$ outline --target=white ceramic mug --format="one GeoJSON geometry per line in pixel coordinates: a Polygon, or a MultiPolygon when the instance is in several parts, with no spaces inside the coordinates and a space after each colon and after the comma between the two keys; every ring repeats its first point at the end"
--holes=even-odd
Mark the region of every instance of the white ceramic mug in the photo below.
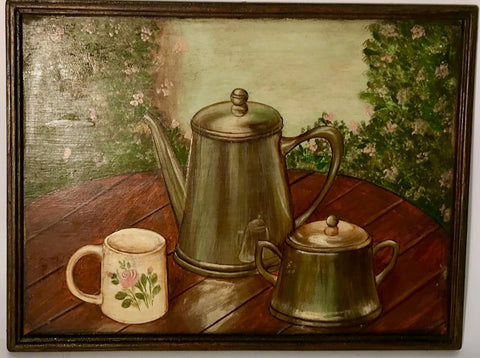
{"type": "Polygon", "coordinates": [[[164,315],[168,308],[167,276],[166,259],[166,242],[162,236],[152,231],[134,228],[129,228],[118,231],[108,236],[104,241],[103,245],[87,245],[80,248],[69,260],[66,271],[67,285],[72,294],[84,301],[100,305],[103,313],[114,320],[124,323],[143,323],[155,320],[164,315]],[[101,289],[98,295],[88,294],[81,291],[75,285],[72,272],[75,265],[82,257],[91,254],[96,255],[101,258],[101,289]]]}

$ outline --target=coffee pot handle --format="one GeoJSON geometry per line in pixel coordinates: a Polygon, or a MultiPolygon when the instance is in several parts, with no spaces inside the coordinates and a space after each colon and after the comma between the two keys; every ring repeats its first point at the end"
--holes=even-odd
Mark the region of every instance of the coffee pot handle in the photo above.
{"type": "Polygon", "coordinates": [[[330,145],[332,153],[332,157],[326,181],[322,189],[310,207],[295,219],[295,229],[302,225],[317,207],[323,199],[332,185],[335,178],[338,172],[344,148],[343,139],[342,135],[336,128],[329,126],[323,126],[311,129],[295,137],[282,137],[280,144],[281,153],[285,156],[296,146],[305,141],[315,138],[321,138],[327,140],[330,145]]]}
{"type": "Polygon", "coordinates": [[[73,295],[82,300],[91,303],[98,304],[102,304],[102,298],[101,294],[97,295],[89,294],[85,293],[78,289],[74,282],[73,275],[73,269],[78,261],[84,256],[91,254],[98,256],[102,259],[102,245],[86,245],[77,250],[72,256],[69,261],[67,265],[66,272],[66,280],[67,286],[73,295]]]}
{"type": "Polygon", "coordinates": [[[267,248],[274,252],[281,260],[282,254],[275,244],[268,241],[258,241],[256,248],[255,260],[257,268],[260,274],[268,281],[274,286],[278,277],[267,271],[263,264],[262,256],[263,254],[263,248],[267,248]]]}
{"type": "Polygon", "coordinates": [[[387,266],[380,273],[375,276],[375,281],[377,286],[393,268],[396,263],[398,257],[399,251],[399,247],[398,243],[392,240],[386,240],[382,242],[381,242],[374,246],[373,251],[373,255],[375,255],[378,251],[379,250],[385,247],[391,247],[393,250],[393,254],[391,259],[387,266]]]}

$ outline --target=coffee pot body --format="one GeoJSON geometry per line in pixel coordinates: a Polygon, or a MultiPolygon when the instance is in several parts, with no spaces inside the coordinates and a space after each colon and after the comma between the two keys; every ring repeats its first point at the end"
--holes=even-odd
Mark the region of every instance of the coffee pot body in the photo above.
{"type": "MultiPolygon", "coordinates": [[[[202,275],[222,277],[238,277],[256,273],[255,256],[255,245],[257,240],[266,238],[275,245],[279,247],[294,228],[305,221],[327,193],[338,170],[343,149],[342,137],[335,128],[328,126],[315,128],[297,137],[288,138],[281,135],[283,121],[276,109],[260,103],[247,102],[248,94],[243,89],[235,89],[231,95],[231,100],[214,104],[199,111],[191,120],[192,138],[186,179],[183,174],[163,133],[151,119],[147,122],[151,127],[160,163],[179,227],[179,237],[174,258],[180,265],[202,275]],[[294,220],[286,169],[285,155],[302,141],[321,137],[330,143],[333,157],[327,180],[312,206],[294,220]]],[[[271,254],[266,259],[266,264],[278,262],[278,258],[271,254]]]]}

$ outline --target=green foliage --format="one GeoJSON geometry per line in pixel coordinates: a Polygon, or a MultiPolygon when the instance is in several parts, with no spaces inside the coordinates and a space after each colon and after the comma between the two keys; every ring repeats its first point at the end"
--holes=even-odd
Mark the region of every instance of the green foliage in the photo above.
{"type": "MultiPolygon", "coordinates": [[[[397,193],[421,208],[445,227],[449,228],[451,215],[454,157],[454,120],[457,110],[457,81],[460,64],[459,59],[461,27],[457,24],[420,23],[412,21],[378,22],[370,25],[371,37],[365,42],[364,59],[369,66],[367,87],[359,96],[368,103],[371,120],[366,123],[352,123],[348,126],[344,121],[332,121],[332,115],[325,113],[313,126],[333,125],[341,131],[345,138],[345,152],[340,172],[370,181],[397,193]]],[[[288,167],[314,169],[328,171],[329,149],[323,141],[315,140],[296,148],[287,158],[288,167]]]]}
{"type": "Polygon", "coordinates": [[[90,179],[129,172],[157,169],[150,132],[143,120],[143,115],[149,110],[153,84],[151,67],[157,46],[156,38],[160,30],[155,20],[146,18],[96,17],[46,17],[27,19],[25,26],[25,39],[26,107],[30,109],[27,123],[25,185],[25,196],[27,200],[57,188],[90,179]]]}

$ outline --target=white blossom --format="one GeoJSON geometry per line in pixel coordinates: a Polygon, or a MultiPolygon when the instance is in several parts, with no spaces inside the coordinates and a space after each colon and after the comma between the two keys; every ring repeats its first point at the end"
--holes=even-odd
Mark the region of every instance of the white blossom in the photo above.
{"type": "Polygon", "coordinates": [[[448,171],[444,172],[441,176],[439,181],[440,187],[450,189],[448,188],[452,188],[453,182],[453,169],[449,169],[448,171]]]}
{"type": "Polygon", "coordinates": [[[386,169],[383,171],[385,180],[386,180],[393,183],[396,179],[398,177],[399,171],[398,173],[398,168],[394,166],[393,165],[390,169],[386,169]]]}

